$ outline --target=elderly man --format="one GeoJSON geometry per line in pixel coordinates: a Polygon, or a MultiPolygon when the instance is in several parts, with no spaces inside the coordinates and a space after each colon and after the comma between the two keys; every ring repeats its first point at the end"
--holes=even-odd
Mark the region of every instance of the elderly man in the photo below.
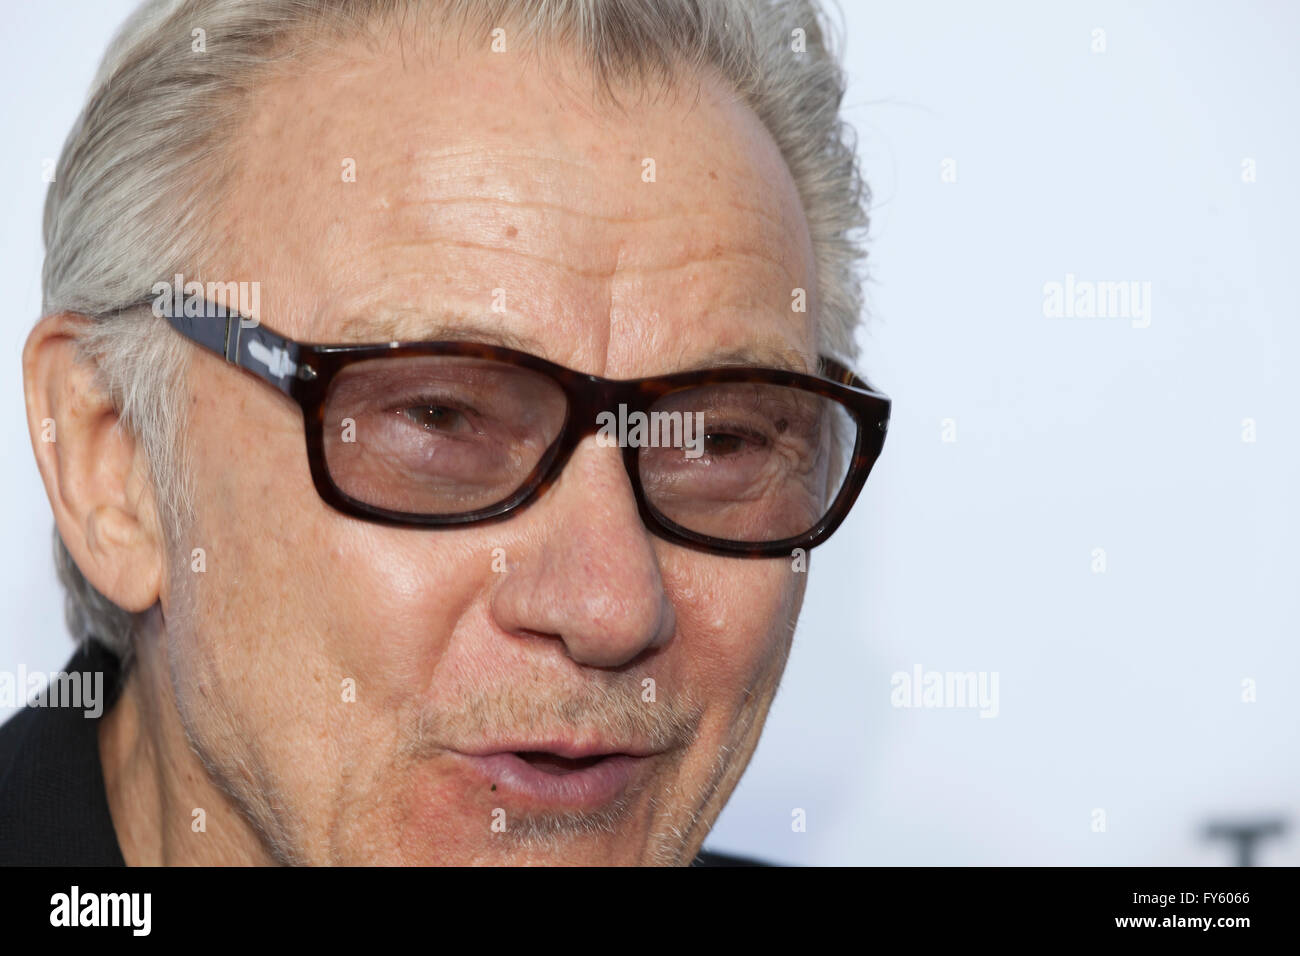
{"type": "Polygon", "coordinates": [[[848,369],[861,299],[855,274],[867,195],[837,112],[844,84],[810,3],[760,0],[446,0],[188,0],[146,3],[116,38],[58,164],[45,215],[44,311],[23,352],[26,403],[37,461],[55,518],[57,557],[80,650],[67,670],[105,670],[113,696],[102,717],[30,708],[0,732],[0,861],[100,864],[679,864],[718,862],[700,848],[752,755],[787,658],[812,549],[833,533],[860,491],[883,443],[890,402],[848,369]]]}

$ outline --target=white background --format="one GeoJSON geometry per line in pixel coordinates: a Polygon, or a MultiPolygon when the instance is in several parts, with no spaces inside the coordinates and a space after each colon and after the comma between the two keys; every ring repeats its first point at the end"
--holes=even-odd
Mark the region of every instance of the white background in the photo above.
{"type": "MultiPolygon", "coordinates": [[[[1207,820],[1286,816],[1294,832],[1262,847],[1260,862],[1300,864],[1300,649],[1300,522],[1300,381],[1297,309],[1300,7],[1287,3],[846,3],[847,118],[857,127],[865,175],[875,194],[863,370],[896,401],[886,450],[852,518],[813,559],[808,598],[789,669],[754,762],[710,840],[710,846],[792,863],[967,864],[1217,864],[1229,860],[1228,848],[1200,836],[1207,820]],[[1152,283],[1151,327],[1139,330],[1127,319],[1047,319],[1043,285],[1066,277],[1152,283]],[[1000,713],[891,707],[891,674],[925,670],[998,672],[1000,713]],[[1242,183],[1243,159],[1255,159],[1258,182],[1242,183]],[[1092,573],[1093,548],[1105,548],[1107,571],[1092,573]],[[941,181],[943,160],[956,160],[957,183],[941,181]],[[792,832],[793,809],[806,810],[807,832],[792,832]],[[1257,702],[1241,702],[1245,678],[1257,682],[1257,702]],[[941,441],[942,420],[954,419],[957,441],[941,441]],[[1257,441],[1241,441],[1245,418],[1256,421],[1257,441]],[[1106,52],[1091,52],[1096,28],[1105,30],[1106,52]],[[1092,831],[1095,808],[1106,811],[1106,832],[1092,831]]],[[[3,279],[8,307],[0,333],[6,530],[0,545],[0,669],[58,669],[70,654],[49,548],[51,520],[24,423],[19,358],[24,337],[39,313],[41,163],[57,156],[109,37],[133,4],[119,0],[6,4],[10,51],[0,62],[3,90],[3,279]]]]}

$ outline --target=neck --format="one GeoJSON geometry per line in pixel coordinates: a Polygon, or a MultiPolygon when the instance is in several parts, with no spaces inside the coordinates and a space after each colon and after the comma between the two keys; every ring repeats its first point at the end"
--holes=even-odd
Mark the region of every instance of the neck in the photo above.
{"type": "Polygon", "coordinates": [[[234,803],[214,784],[186,738],[163,657],[165,637],[157,628],[153,634],[137,634],[134,662],[116,703],[99,721],[99,748],[109,806],[120,849],[128,866],[213,865],[255,865],[273,862],[234,803]]]}

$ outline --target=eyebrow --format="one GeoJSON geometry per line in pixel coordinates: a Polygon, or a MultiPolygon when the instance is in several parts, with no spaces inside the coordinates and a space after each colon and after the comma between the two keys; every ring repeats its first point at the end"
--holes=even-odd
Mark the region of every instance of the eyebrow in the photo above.
{"type": "MultiPolygon", "coordinates": [[[[339,344],[438,341],[478,342],[512,349],[549,359],[546,349],[538,340],[481,321],[471,313],[447,311],[434,314],[412,311],[389,315],[353,317],[343,323],[339,344]]],[[[711,352],[661,373],[665,374],[723,367],[772,368],[810,374],[809,360],[797,350],[784,345],[756,345],[711,352]]]]}
{"type": "Polygon", "coordinates": [[[423,312],[408,312],[376,317],[369,316],[352,318],[344,321],[339,342],[351,344],[438,341],[467,341],[499,346],[543,356],[541,344],[536,340],[480,321],[470,313],[447,311],[430,315],[423,312]]]}
{"type": "Polygon", "coordinates": [[[733,349],[722,352],[709,353],[699,359],[685,364],[673,371],[692,371],[700,369],[737,366],[741,367],[770,368],[809,374],[808,360],[796,350],[784,347],[771,347],[759,346],[755,347],[733,349]]]}

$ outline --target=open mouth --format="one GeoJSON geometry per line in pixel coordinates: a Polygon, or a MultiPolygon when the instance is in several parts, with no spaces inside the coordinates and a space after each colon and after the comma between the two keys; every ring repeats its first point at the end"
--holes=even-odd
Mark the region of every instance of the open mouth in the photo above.
{"type": "Polygon", "coordinates": [[[529,750],[504,750],[478,755],[462,754],[460,758],[473,767],[482,785],[496,802],[507,796],[519,806],[563,808],[576,811],[589,810],[609,804],[628,792],[652,764],[652,758],[635,756],[619,751],[579,756],[565,756],[551,751],[529,750]]]}
{"type": "Polygon", "coordinates": [[[537,770],[554,775],[563,775],[587,769],[615,755],[604,754],[578,758],[568,758],[550,752],[534,751],[514,751],[514,755],[537,770]]]}

